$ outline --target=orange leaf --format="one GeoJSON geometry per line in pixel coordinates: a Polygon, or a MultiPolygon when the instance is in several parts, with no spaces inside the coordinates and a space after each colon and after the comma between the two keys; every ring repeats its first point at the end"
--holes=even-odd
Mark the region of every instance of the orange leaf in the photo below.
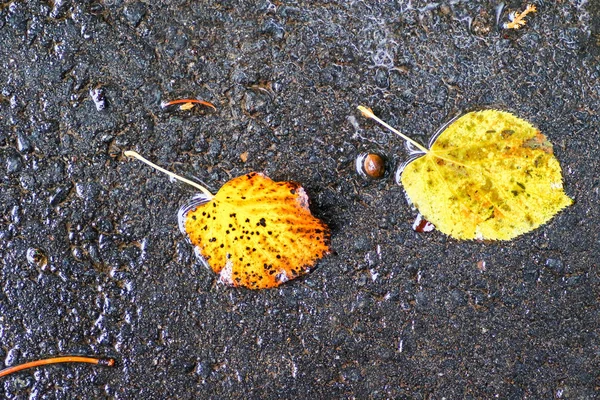
{"type": "Polygon", "coordinates": [[[158,170],[199,189],[203,194],[196,196],[191,203],[181,208],[178,216],[180,228],[189,238],[208,265],[219,275],[222,282],[234,286],[241,286],[253,289],[271,288],[309,272],[318,259],[329,253],[330,231],[326,224],[311,215],[308,205],[308,198],[303,188],[297,182],[275,182],[262,174],[254,172],[230,180],[214,195],[202,185],[177,175],[149,161],[134,151],[124,151],[125,156],[135,158],[158,170]]]}
{"type": "Polygon", "coordinates": [[[271,288],[309,272],[317,260],[329,253],[330,231],[326,224],[311,215],[308,205],[308,198],[303,188],[297,182],[275,182],[262,174],[253,172],[233,179],[226,183],[212,199],[203,202],[184,214],[184,228],[191,241],[223,283],[234,286],[241,286],[253,289],[271,288]]]}

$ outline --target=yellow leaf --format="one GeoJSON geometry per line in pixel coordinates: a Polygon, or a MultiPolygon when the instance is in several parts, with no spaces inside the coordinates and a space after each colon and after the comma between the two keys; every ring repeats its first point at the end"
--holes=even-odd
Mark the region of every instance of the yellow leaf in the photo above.
{"type": "Polygon", "coordinates": [[[242,286],[254,289],[270,288],[306,273],[312,268],[317,260],[329,253],[330,230],[321,220],[312,216],[308,207],[308,198],[303,188],[296,182],[275,182],[260,173],[251,173],[229,180],[211,200],[186,213],[184,225],[186,233],[215,273],[219,274],[222,282],[234,286],[242,286]]]}
{"type": "MultiPolygon", "coordinates": [[[[408,163],[402,172],[401,181],[410,199],[422,215],[442,232],[458,239],[468,239],[509,240],[519,235],[530,231],[545,223],[573,201],[563,192],[561,170],[558,160],[554,157],[551,143],[530,123],[507,112],[492,110],[485,110],[467,113],[450,124],[437,138],[429,150],[420,146],[424,154],[408,163]]],[[[367,111],[361,109],[366,116],[370,117],[367,111]]]]}

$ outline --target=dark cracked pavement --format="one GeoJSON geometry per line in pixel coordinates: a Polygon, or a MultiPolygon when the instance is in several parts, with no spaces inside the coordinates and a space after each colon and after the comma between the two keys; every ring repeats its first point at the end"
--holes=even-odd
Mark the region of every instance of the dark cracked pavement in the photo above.
{"type": "Polygon", "coordinates": [[[71,363],[37,368],[0,378],[1,399],[235,399],[239,398],[382,399],[590,399],[600,397],[600,276],[600,177],[600,4],[595,0],[536,1],[539,12],[526,16],[527,24],[518,31],[497,29],[526,2],[500,1],[238,1],[30,1],[0,1],[0,361],[6,366],[63,354],[99,355],[116,358],[115,368],[71,363]],[[410,228],[415,215],[392,175],[407,155],[402,140],[359,115],[357,105],[371,106],[382,119],[422,142],[454,115],[474,107],[498,107],[535,123],[552,142],[563,169],[566,191],[576,202],[539,229],[508,242],[456,241],[438,232],[418,233],[410,228]],[[256,170],[276,180],[301,181],[310,197],[313,213],[331,226],[334,254],[322,259],[311,274],[271,290],[253,291],[218,285],[216,275],[202,266],[177,226],[177,209],[194,195],[194,190],[123,156],[131,148],[162,166],[205,183],[214,192],[230,178],[256,170]],[[377,151],[387,158],[388,174],[380,181],[366,181],[355,172],[354,159],[364,151],[377,151]],[[161,101],[191,96],[214,103],[218,109],[162,110],[161,101]]]}

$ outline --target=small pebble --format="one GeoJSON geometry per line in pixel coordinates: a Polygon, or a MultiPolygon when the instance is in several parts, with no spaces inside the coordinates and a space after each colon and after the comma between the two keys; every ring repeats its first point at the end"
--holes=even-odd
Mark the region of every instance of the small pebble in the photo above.
{"type": "Polygon", "coordinates": [[[558,274],[562,274],[564,271],[563,264],[561,260],[560,259],[548,258],[545,263],[546,267],[550,270],[558,274]]]}
{"type": "Polygon", "coordinates": [[[448,5],[444,4],[440,6],[440,12],[444,15],[449,15],[451,13],[451,9],[448,5]]]}
{"type": "Polygon", "coordinates": [[[68,183],[64,186],[60,186],[56,188],[50,197],[49,200],[50,205],[54,207],[65,201],[69,194],[72,188],[72,183],[68,183]]]}
{"type": "Polygon", "coordinates": [[[22,168],[23,164],[21,159],[19,156],[15,155],[9,155],[6,159],[6,172],[9,174],[13,174],[19,172],[22,168]]]}
{"type": "Polygon", "coordinates": [[[138,26],[142,19],[145,15],[147,11],[146,5],[142,2],[131,3],[126,5],[123,11],[123,13],[128,23],[135,27],[138,26]]]}
{"type": "Polygon", "coordinates": [[[27,137],[22,134],[19,134],[17,138],[17,148],[20,153],[28,153],[32,151],[33,149],[31,143],[27,137]]]}
{"type": "Polygon", "coordinates": [[[106,107],[106,101],[104,93],[104,90],[101,88],[94,88],[96,89],[91,89],[89,93],[91,98],[93,100],[97,110],[100,111],[104,110],[106,107]]]}
{"type": "Polygon", "coordinates": [[[277,40],[283,40],[285,32],[284,28],[273,19],[267,19],[263,24],[261,28],[262,33],[270,35],[277,40]]]}
{"type": "Polygon", "coordinates": [[[31,266],[38,267],[43,269],[47,266],[48,260],[46,254],[40,249],[34,248],[30,248],[27,250],[26,257],[28,262],[31,266]]]}

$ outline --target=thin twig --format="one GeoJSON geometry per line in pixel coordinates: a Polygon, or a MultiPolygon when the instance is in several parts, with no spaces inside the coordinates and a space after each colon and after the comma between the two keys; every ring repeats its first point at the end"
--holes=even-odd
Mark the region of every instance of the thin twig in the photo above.
{"type": "Polygon", "coordinates": [[[180,107],[180,108],[184,110],[187,109],[192,108],[188,106],[187,107],[185,106],[192,103],[204,105],[212,108],[216,111],[217,111],[216,107],[211,103],[206,101],[195,99],[176,99],[178,100],[174,100],[167,102],[162,102],[160,107],[164,108],[168,107],[172,105],[181,104],[185,104],[180,107]]]}
{"type": "Polygon", "coordinates": [[[107,366],[111,367],[115,365],[115,360],[111,358],[98,358],[79,356],[65,356],[59,357],[33,361],[4,369],[0,371],[0,378],[22,370],[39,366],[52,364],[72,362],[85,363],[107,366]]]}

